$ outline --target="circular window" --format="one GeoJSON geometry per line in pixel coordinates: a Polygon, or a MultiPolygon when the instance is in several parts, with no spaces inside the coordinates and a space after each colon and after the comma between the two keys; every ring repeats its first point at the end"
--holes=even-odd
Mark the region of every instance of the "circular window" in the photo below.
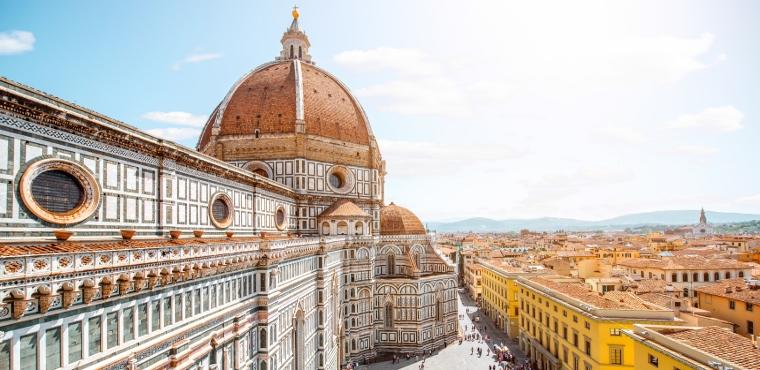
{"type": "Polygon", "coordinates": [[[19,181],[19,191],[22,202],[30,213],[47,222],[64,225],[82,222],[92,215],[98,208],[100,200],[100,187],[97,181],[88,169],[75,162],[53,158],[43,158],[31,163],[25,170],[19,181]]]}
{"type": "Polygon", "coordinates": [[[275,224],[278,230],[285,230],[286,226],[286,218],[285,209],[281,206],[276,210],[275,215],[275,224]]]}
{"type": "Polygon", "coordinates": [[[337,173],[334,173],[330,174],[329,179],[330,184],[332,187],[337,189],[342,188],[345,182],[341,174],[337,173]]]}
{"type": "Polygon", "coordinates": [[[328,187],[334,192],[342,194],[346,194],[350,192],[353,188],[354,183],[354,179],[353,175],[351,171],[345,167],[341,166],[333,166],[327,173],[327,179],[328,187]]]}
{"type": "Polygon", "coordinates": [[[31,185],[32,196],[39,206],[49,212],[56,213],[65,213],[70,212],[76,209],[81,205],[83,198],[84,188],[76,178],[69,173],[61,170],[51,170],[42,173],[32,180],[31,185]]]}
{"type": "Polygon", "coordinates": [[[231,198],[226,193],[220,192],[211,197],[209,208],[209,216],[213,225],[218,228],[227,228],[232,224],[233,206],[231,198]]]}

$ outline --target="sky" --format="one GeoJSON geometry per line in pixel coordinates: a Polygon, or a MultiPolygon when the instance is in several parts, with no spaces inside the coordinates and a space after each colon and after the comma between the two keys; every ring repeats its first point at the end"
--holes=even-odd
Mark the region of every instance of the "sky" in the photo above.
{"type": "MultiPolygon", "coordinates": [[[[340,78],[358,98],[368,115],[387,167],[385,200],[408,207],[426,221],[459,219],[474,216],[498,218],[568,217],[595,220],[636,212],[671,209],[692,209],[760,213],[760,105],[760,21],[760,2],[746,1],[327,1],[298,2],[301,26],[310,38],[313,61],[340,78]]],[[[0,0],[0,74],[192,148],[206,118],[240,76],[279,54],[279,40],[291,20],[291,3],[276,1],[23,1],[0,0]]]]}

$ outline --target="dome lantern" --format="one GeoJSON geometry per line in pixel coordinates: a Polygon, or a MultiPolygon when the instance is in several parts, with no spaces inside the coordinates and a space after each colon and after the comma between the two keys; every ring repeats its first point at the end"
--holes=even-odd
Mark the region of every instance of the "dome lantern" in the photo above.
{"type": "Polygon", "coordinates": [[[304,62],[312,63],[311,56],[308,51],[310,44],[307,36],[301,29],[298,21],[300,16],[300,13],[296,5],[291,12],[293,19],[290,26],[283,35],[281,40],[282,48],[280,55],[275,59],[279,61],[297,59],[304,62]]]}

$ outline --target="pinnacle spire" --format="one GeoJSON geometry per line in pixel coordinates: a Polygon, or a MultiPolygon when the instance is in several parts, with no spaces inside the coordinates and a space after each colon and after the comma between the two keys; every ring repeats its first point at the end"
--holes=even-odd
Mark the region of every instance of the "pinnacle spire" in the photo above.
{"type": "Polygon", "coordinates": [[[291,13],[293,18],[292,22],[289,28],[288,27],[288,32],[299,32],[300,28],[298,23],[298,19],[300,15],[300,11],[299,13],[298,8],[295,4],[291,13]]]}

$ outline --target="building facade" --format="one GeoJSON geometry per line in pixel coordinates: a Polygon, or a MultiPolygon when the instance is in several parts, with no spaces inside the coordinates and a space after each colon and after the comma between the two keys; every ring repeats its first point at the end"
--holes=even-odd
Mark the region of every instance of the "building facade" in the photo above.
{"type": "Polygon", "coordinates": [[[519,340],[521,349],[532,359],[535,369],[546,370],[569,369],[576,370],[631,369],[635,365],[633,343],[630,338],[623,336],[623,330],[630,329],[636,324],[676,325],[682,323],[675,316],[673,311],[644,301],[630,293],[618,292],[599,293],[592,291],[576,280],[557,276],[547,277],[522,277],[518,279],[520,310],[520,329],[519,340]]]}
{"type": "Polygon", "coordinates": [[[396,351],[418,352],[452,342],[456,336],[456,283],[453,267],[441,257],[419,219],[410,211],[394,204],[384,205],[384,164],[368,120],[358,102],[341,82],[312,63],[308,40],[294,10],[292,23],[283,36],[280,56],[243,76],[211,114],[195,151],[149,135],[126,124],[10,80],[0,79],[0,330],[0,368],[16,370],[39,369],[336,369],[351,361],[361,361],[396,351]]]}
{"type": "Polygon", "coordinates": [[[702,287],[696,290],[699,308],[710,311],[712,317],[734,323],[734,332],[751,338],[757,336],[760,329],[760,280],[746,280],[741,278],[718,281],[702,287]]]}
{"type": "Polygon", "coordinates": [[[695,290],[711,283],[728,279],[751,277],[752,265],[734,260],[716,258],[712,259],[699,256],[682,256],[680,257],[666,257],[659,259],[643,259],[645,258],[623,260],[619,265],[627,274],[643,279],[659,279],[669,283],[685,297],[696,297],[695,290]]]}
{"type": "Polygon", "coordinates": [[[518,338],[519,332],[519,318],[520,306],[519,301],[520,297],[517,282],[518,277],[541,274],[543,272],[529,272],[522,268],[508,265],[494,261],[480,261],[482,278],[482,309],[490,319],[494,322],[496,327],[506,333],[510,338],[514,339],[518,338]]]}

